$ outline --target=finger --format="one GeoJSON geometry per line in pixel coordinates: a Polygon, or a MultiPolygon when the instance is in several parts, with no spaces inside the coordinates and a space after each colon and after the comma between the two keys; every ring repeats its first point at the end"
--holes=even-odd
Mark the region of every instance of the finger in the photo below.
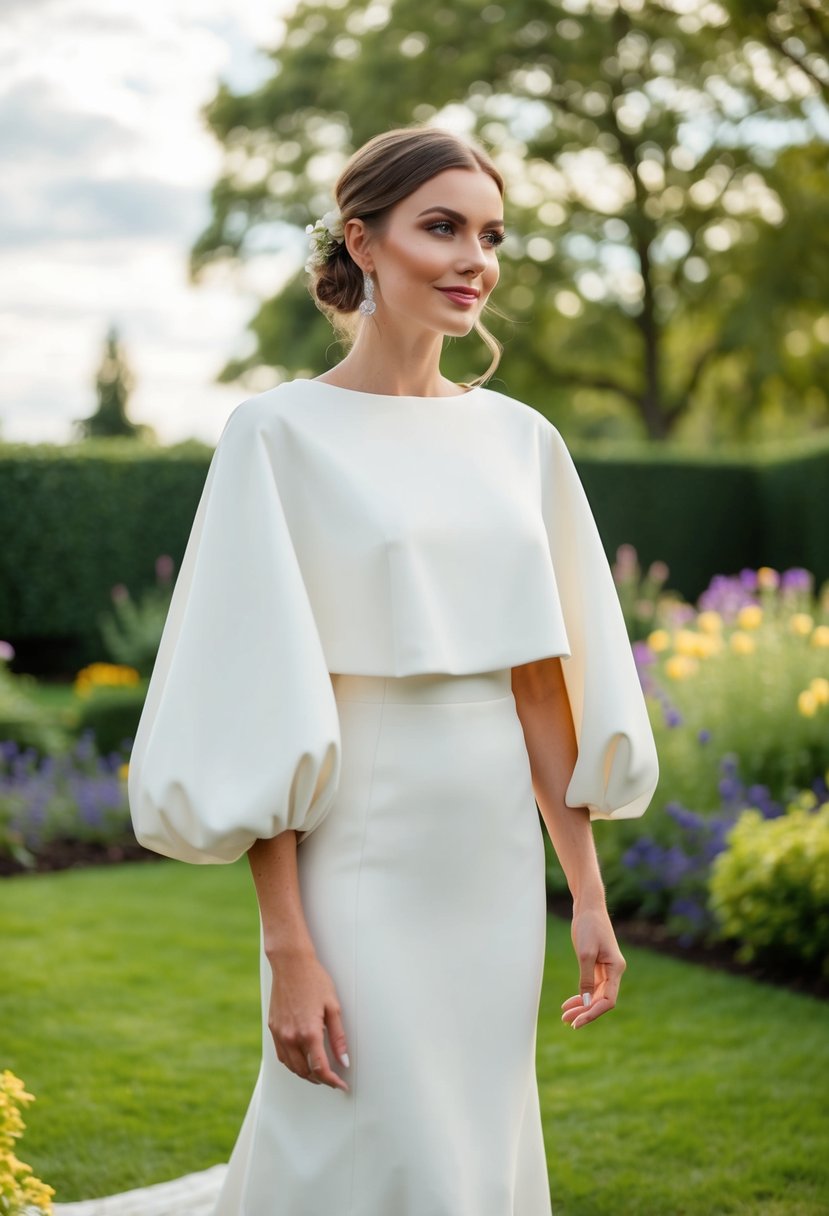
{"type": "Polygon", "coordinates": [[[615,1005],[618,998],[619,990],[626,964],[623,960],[617,963],[615,962],[608,963],[605,968],[605,972],[604,981],[602,987],[602,995],[610,1001],[611,1006],[615,1005]]]}
{"type": "Polygon", "coordinates": [[[578,955],[579,967],[579,989],[584,1007],[588,1007],[591,1003],[596,986],[596,968],[598,952],[594,950],[581,950],[578,955]]]}
{"type": "Polygon", "coordinates": [[[285,1066],[302,1079],[310,1079],[310,1070],[306,1054],[300,1043],[288,1044],[283,1039],[282,1046],[285,1066]]]}
{"type": "Polygon", "coordinates": [[[326,1006],[325,1013],[329,1042],[336,1057],[346,1069],[351,1065],[347,1052],[347,1043],[339,1006],[326,1006]]]}
{"type": "Polygon", "coordinates": [[[564,1015],[562,1020],[567,1022],[573,1029],[578,1029],[590,1023],[610,1011],[614,1006],[605,998],[599,996],[593,1003],[589,1009],[574,1010],[564,1015]]]}
{"type": "Polygon", "coordinates": [[[321,1082],[334,1088],[342,1089],[347,1092],[349,1088],[345,1081],[341,1078],[332,1069],[321,1037],[314,1040],[313,1044],[308,1047],[306,1062],[311,1064],[310,1072],[321,1082]]]}

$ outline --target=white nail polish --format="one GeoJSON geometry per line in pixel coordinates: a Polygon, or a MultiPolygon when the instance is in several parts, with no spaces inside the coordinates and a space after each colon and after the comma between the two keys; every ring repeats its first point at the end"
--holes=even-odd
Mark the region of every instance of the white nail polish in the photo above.
{"type": "Polygon", "coordinates": [[[584,1007],[590,1007],[592,1001],[592,997],[589,992],[582,994],[582,1002],[584,1007]]]}
{"type": "Polygon", "coordinates": [[[347,1053],[343,1053],[340,1058],[342,1063],[346,1068],[350,1067],[350,1063],[349,1058],[347,1053]]]}

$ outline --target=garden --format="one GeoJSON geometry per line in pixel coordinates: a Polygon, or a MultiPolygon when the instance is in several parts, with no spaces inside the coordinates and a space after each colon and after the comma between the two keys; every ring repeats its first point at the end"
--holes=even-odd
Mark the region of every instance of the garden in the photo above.
{"type": "MultiPolygon", "coordinates": [[[[825,1212],[827,1116],[815,1085],[829,1063],[829,587],[817,587],[805,568],[747,570],[715,577],[694,604],[667,589],[670,571],[659,561],[642,570],[634,548],[624,544],[612,565],[660,755],[660,784],[644,820],[595,825],[609,901],[629,965],[619,1007],[598,1031],[564,1042],[558,1006],[572,988],[563,878],[548,844],[548,954],[539,1025],[537,1064],[556,1211],[568,1216],[825,1212]]],[[[101,621],[102,656],[65,685],[12,673],[13,647],[0,644],[0,892],[6,982],[0,997],[6,1071],[0,1082],[0,1213],[49,1211],[51,1187],[61,1202],[109,1194],[214,1165],[230,1152],[257,1071],[259,1050],[256,905],[245,866],[187,867],[144,852],[131,834],[126,789],[130,748],[174,582],[173,562],[161,556],[154,585],[135,598],[119,584],[101,621]]]]}

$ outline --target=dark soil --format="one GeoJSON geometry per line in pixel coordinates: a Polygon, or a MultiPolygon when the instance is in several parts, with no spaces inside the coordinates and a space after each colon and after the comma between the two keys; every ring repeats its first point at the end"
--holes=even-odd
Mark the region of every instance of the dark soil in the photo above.
{"type": "Polygon", "coordinates": [[[128,862],[159,861],[159,855],[144,848],[134,840],[120,843],[104,843],[73,840],[55,840],[41,845],[32,865],[26,865],[6,855],[0,854],[0,877],[35,875],[43,873],[128,862]]]}
{"type": "MultiPolygon", "coordinates": [[[[614,925],[620,944],[647,948],[688,962],[781,987],[823,1000],[829,1000],[829,982],[813,975],[793,975],[755,964],[741,964],[734,959],[731,949],[724,943],[682,945],[668,934],[663,925],[642,920],[626,920],[614,918],[614,925]]],[[[135,841],[106,844],[73,840],[55,840],[41,846],[32,866],[26,866],[7,856],[0,855],[0,877],[37,875],[43,873],[101,865],[160,861],[159,855],[144,848],[135,841]]],[[[547,901],[549,911],[560,918],[570,920],[572,906],[566,897],[550,895],[547,901]]]]}

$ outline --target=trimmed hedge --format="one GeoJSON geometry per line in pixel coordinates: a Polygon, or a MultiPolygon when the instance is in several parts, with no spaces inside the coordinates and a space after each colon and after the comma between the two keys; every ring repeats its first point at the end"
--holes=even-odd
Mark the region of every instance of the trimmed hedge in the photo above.
{"type": "MultiPolygon", "coordinates": [[[[212,448],[193,440],[167,448],[150,448],[131,440],[98,440],[69,445],[0,445],[0,492],[5,526],[0,555],[0,635],[15,644],[20,669],[37,670],[36,654],[44,669],[73,669],[101,656],[102,646],[96,623],[99,614],[109,608],[111,586],[124,582],[135,596],[155,579],[154,562],[162,552],[171,555],[178,570],[211,456],[212,448]]],[[[733,573],[744,567],[804,565],[814,573],[818,585],[829,576],[829,433],[773,452],[755,447],[750,454],[731,448],[703,454],[648,444],[570,446],[611,559],[622,542],[635,545],[643,567],[658,559],[670,567],[669,587],[693,601],[716,573],[733,573]]]]}

